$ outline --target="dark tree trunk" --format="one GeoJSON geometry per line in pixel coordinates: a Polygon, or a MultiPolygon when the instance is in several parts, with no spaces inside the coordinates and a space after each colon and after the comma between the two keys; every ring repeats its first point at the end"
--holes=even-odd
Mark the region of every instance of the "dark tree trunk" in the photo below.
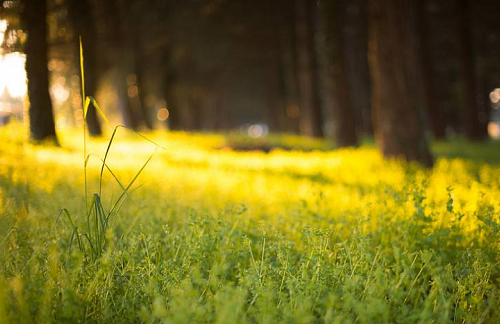
{"type": "Polygon", "coordinates": [[[221,131],[225,131],[229,130],[234,126],[234,122],[233,117],[228,99],[227,90],[224,85],[227,83],[222,82],[216,85],[216,90],[215,88],[217,99],[217,114],[216,112],[217,120],[217,124],[216,129],[221,131]]]}
{"type": "Polygon", "coordinates": [[[328,91],[332,91],[333,95],[333,114],[336,143],[338,147],[356,146],[358,143],[358,138],[356,130],[355,114],[352,103],[349,85],[347,66],[343,43],[344,43],[343,30],[345,19],[346,8],[341,1],[330,1],[323,4],[320,9],[321,14],[322,46],[327,76],[326,77],[330,79],[328,91]]]}
{"type": "MultiPolygon", "coordinates": [[[[270,72],[267,76],[266,84],[267,114],[267,118],[270,132],[282,132],[286,129],[284,125],[286,119],[283,96],[284,96],[280,82],[282,77],[279,66],[270,66],[269,71],[270,72]]],[[[276,62],[276,64],[280,64],[280,62],[276,62]]]]}
{"type": "Polygon", "coordinates": [[[368,0],[343,0],[345,7],[345,23],[343,36],[345,39],[344,46],[344,50],[349,78],[350,91],[353,108],[356,115],[356,128],[359,134],[364,134],[373,135],[373,129],[371,111],[371,85],[367,54],[368,46],[368,0]]]}
{"type": "MultiPolygon", "coordinates": [[[[286,122],[285,131],[296,134],[300,134],[299,124],[300,120],[299,116],[298,99],[298,91],[296,61],[297,63],[296,54],[297,54],[296,47],[295,18],[295,8],[291,7],[286,9],[283,19],[283,26],[279,33],[279,42],[281,49],[280,57],[282,76],[282,83],[285,101],[285,108],[286,122]]],[[[278,8],[275,15],[279,15],[280,12],[283,12],[283,8],[278,8]]]]}
{"type": "Polygon", "coordinates": [[[143,54],[143,46],[141,43],[141,36],[140,29],[136,28],[133,39],[134,64],[134,68],[136,77],[136,85],[138,89],[138,93],[137,96],[140,113],[144,122],[144,126],[149,130],[153,130],[153,122],[151,118],[150,111],[150,107],[148,107],[146,100],[146,96],[147,88],[145,80],[144,66],[146,65],[145,58],[143,54]]]}
{"type": "Polygon", "coordinates": [[[117,106],[122,115],[124,126],[130,129],[135,130],[139,130],[140,121],[133,109],[130,98],[128,93],[127,74],[123,65],[124,64],[119,64],[116,75],[115,83],[115,87],[117,99],[117,106]]]}
{"type": "Polygon", "coordinates": [[[178,130],[182,128],[181,121],[180,111],[175,89],[175,85],[177,81],[176,72],[174,69],[171,55],[170,54],[169,49],[165,49],[164,52],[163,67],[164,71],[163,80],[163,88],[165,96],[165,99],[169,113],[169,117],[166,121],[170,130],[178,130]]]}
{"type": "MultiPolygon", "coordinates": [[[[79,52],[79,35],[81,38],[83,47],[84,57],[85,87],[85,95],[95,97],[98,88],[99,72],[97,54],[97,34],[90,4],[88,0],[67,0],[68,7],[75,35],[75,49],[79,52]]],[[[91,136],[98,136],[102,135],[102,131],[95,107],[89,107],[87,115],[87,127],[91,136]]],[[[79,55],[77,55],[77,67],[80,64],[79,55]]]]}
{"type": "Polygon", "coordinates": [[[476,1],[473,3],[474,21],[474,55],[480,59],[481,64],[477,64],[476,73],[478,100],[480,115],[480,121],[485,124],[492,119],[498,120],[498,112],[491,111],[492,107],[492,103],[489,97],[490,92],[499,87],[500,83],[500,63],[498,59],[498,53],[500,53],[500,31],[498,19],[498,13],[500,9],[500,1],[476,1]]]}
{"type": "Polygon", "coordinates": [[[445,126],[443,114],[438,104],[435,89],[431,53],[429,39],[431,36],[431,31],[428,24],[425,5],[427,1],[420,0],[418,4],[418,25],[420,38],[420,42],[422,66],[422,75],[424,90],[424,100],[431,130],[434,138],[441,139],[445,138],[445,126]]]}
{"type": "Polygon", "coordinates": [[[315,137],[323,137],[322,118],[320,103],[315,50],[314,41],[314,13],[316,2],[308,0],[295,0],[296,12],[296,35],[297,57],[297,72],[299,96],[300,116],[300,130],[302,134],[315,137]]]}
{"type": "Polygon", "coordinates": [[[369,60],[373,86],[373,114],[376,140],[379,147],[386,157],[403,157],[407,160],[420,162],[428,166],[432,165],[432,159],[424,133],[422,118],[417,105],[418,100],[414,91],[418,87],[413,80],[418,80],[418,42],[416,8],[418,0],[370,0],[370,29],[369,60]]]}
{"type": "Polygon", "coordinates": [[[52,104],[49,92],[48,51],[47,36],[47,25],[46,21],[47,9],[47,4],[45,0],[33,1],[28,0],[24,2],[23,20],[28,36],[25,46],[26,62],[25,66],[28,80],[28,92],[30,103],[29,113],[31,138],[36,141],[47,140],[52,140],[57,142],[52,104]]]}
{"type": "Polygon", "coordinates": [[[486,124],[480,121],[480,110],[476,98],[477,91],[475,79],[475,68],[474,49],[472,27],[472,11],[470,0],[457,0],[458,14],[458,29],[461,48],[460,58],[462,79],[463,107],[463,119],[464,133],[467,139],[472,140],[479,140],[485,138],[487,134],[486,124]]]}
{"type": "Polygon", "coordinates": [[[283,61],[284,57],[283,53],[286,51],[284,44],[283,34],[283,30],[286,26],[286,20],[278,14],[282,8],[279,2],[270,3],[270,8],[274,14],[274,18],[271,25],[274,30],[272,31],[273,35],[274,45],[271,49],[272,53],[269,60],[269,69],[267,69],[266,80],[266,93],[268,108],[268,120],[269,130],[272,132],[283,132],[287,130],[286,101],[285,77],[285,73],[284,69],[285,65],[283,61]]]}
{"type": "Polygon", "coordinates": [[[106,4],[115,25],[111,27],[115,45],[115,56],[113,63],[115,66],[117,78],[115,86],[118,99],[118,107],[121,112],[125,126],[134,130],[138,130],[145,123],[138,100],[138,95],[140,90],[137,84],[137,79],[133,80],[130,76],[135,76],[135,59],[134,44],[135,34],[140,24],[135,15],[139,13],[141,2],[120,0],[107,0],[106,4]]]}
{"type": "Polygon", "coordinates": [[[202,130],[203,124],[203,119],[204,119],[202,106],[204,95],[204,90],[199,86],[190,86],[188,91],[190,92],[187,102],[188,102],[190,116],[189,121],[189,130],[198,131],[202,130]]]}

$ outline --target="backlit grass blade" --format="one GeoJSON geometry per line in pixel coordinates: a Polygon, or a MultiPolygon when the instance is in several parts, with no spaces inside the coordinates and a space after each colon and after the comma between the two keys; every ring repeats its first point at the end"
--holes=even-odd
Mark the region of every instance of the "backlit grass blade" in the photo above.
{"type": "Polygon", "coordinates": [[[100,108],[96,101],[93,97],[89,96],[88,98],[92,103],[97,112],[98,112],[105,122],[109,122],[104,113],[100,108]]]}
{"type": "Polygon", "coordinates": [[[130,188],[134,183],[142,172],[152,159],[156,153],[158,148],[156,147],[154,151],[149,157],[140,169],[136,174],[129,184],[126,189],[128,191],[130,188]]]}
{"type": "Polygon", "coordinates": [[[79,37],[80,53],[80,63],[81,81],[82,99],[82,104],[83,104],[86,97],[85,96],[85,88],[84,79],[85,81],[84,74],[84,62],[83,49],[81,36],[79,37]]]}
{"type": "MultiPolygon", "coordinates": [[[[115,214],[118,214],[121,208],[122,207],[125,200],[126,199],[121,199],[121,200],[118,206],[114,211],[115,214]]],[[[127,197],[131,195],[130,194],[142,187],[144,185],[140,185],[135,188],[127,191],[127,197]]],[[[109,219],[111,215],[112,214],[108,214],[107,218],[109,219]]]]}
{"type": "Polygon", "coordinates": [[[85,80],[84,65],[83,46],[81,36],[79,39],[79,48],[82,103],[83,123],[83,160],[84,182],[85,212],[87,227],[86,233],[80,234],[69,213],[66,209],[61,210],[54,225],[58,222],[60,217],[64,214],[68,219],[72,229],[69,241],[68,250],[70,251],[75,241],[77,241],[80,249],[85,255],[87,260],[91,260],[96,261],[102,254],[107,244],[106,234],[109,227],[110,216],[117,214],[125,199],[124,198],[132,191],[131,188],[142,172],[149,163],[159,147],[163,148],[152,140],[140,134],[121,125],[115,127],[107,146],[104,158],[100,158],[101,162],[101,167],[99,179],[99,192],[94,194],[92,202],[89,205],[88,192],[87,169],[90,158],[93,154],[87,154],[87,120],[89,109],[93,106],[106,123],[109,121],[93,96],[85,96],[85,80]],[[155,150],[142,166],[127,186],[124,186],[117,176],[110,167],[107,161],[117,130],[122,127],[145,140],[155,145],[155,150]],[[106,168],[118,184],[122,191],[117,200],[113,203],[109,213],[106,213],[102,204],[102,187],[104,171],[106,168]],[[83,235],[84,239],[80,239],[83,235]]]}
{"type": "MultiPolygon", "coordinates": [[[[158,148],[165,149],[167,149],[139,133],[134,131],[127,128],[123,125],[117,125],[114,129],[111,136],[103,159],[102,158],[102,163],[99,182],[99,195],[102,196],[102,182],[104,170],[105,166],[109,171],[111,171],[109,167],[107,166],[106,162],[115,136],[119,128],[123,128],[136,135],[155,145],[156,146],[155,153],[153,153],[153,155],[155,154],[158,148]]],[[[146,164],[150,162],[148,161],[153,157],[151,156],[148,160],[146,164]]],[[[143,166],[139,172],[140,173],[145,166],[143,166]]],[[[117,181],[119,180],[114,176],[117,181]]],[[[125,190],[126,191],[129,189],[125,190]]]]}
{"type": "Polygon", "coordinates": [[[86,97],[85,102],[84,100],[84,105],[83,110],[84,120],[86,120],[89,106],[91,102],[90,97],[86,97]]]}
{"type": "Polygon", "coordinates": [[[154,156],[156,154],[158,147],[156,147],[154,151],[139,170],[125,189],[119,197],[111,209],[108,213],[108,218],[110,214],[111,215],[117,206],[127,193],[130,188],[135,182],[139,176],[154,156]]]}
{"type": "Polygon", "coordinates": [[[162,148],[160,149],[166,150],[166,148],[160,145],[154,141],[139,133],[133,130],[129,129],[125,127],[124,127],[125,129],[134,134],[151,143],[155,145],[158,148],[162,148]]]}
{"type": "Polygon", "coordinates": [[[90,104],[91,103],[96,110],[104,120],[105,122],[109,122],[107,118],[102,110],[97,103],[97,102],[93,97],[89,96],[85,98],[83,113],[84,113],[84,119],[86,120],[90,104]]]}
{"type": "Polygon", "coordinates": [[[121,125],[119,125],[115,127],[113,131],[109,141],[106,150],[103,160],[100,173],[99,184],[99,194],[101,197],[102,191],[102,181],[104,169],[109,152],[118,128],[123,127],[125,127],[121,125]]]}
{"type": "Polygon", "coordinates": [[[88,215],[88,194],[87,173],[87,168],[86,170],[87,162],[87,138],[86,127],[87,129],[86,120],[86,111],[88,108],[88,104],[85,103],[85,98],[86,98],[85,94],[84,61],[82,40],[80,35],[79,39],[80,51],[79,53],[80,57],[81,87],[82,102],[83,116],[84,114],[83,123],[83,143],[84,172],[84,191],[85,207],[85,211],[88,215]]]}
{"type": "Polygon", "coordinates": [[[87,166],[88,164],[88,162],[90,158],[91,154],[88,154],[85,159],[84,165],[87,166]]]}
{"type": "Polygon", "coordinates": [[[125,188],[118,178],[113,172],[109,166],[105,163],[103,162],[105,161],[101,160],[103,164],[113,177],[116,181],[122,190],[125,190],[125,188]]]}
{"type": "Polygon", "coordinates": [[[101,157],[95,154],[89,154],[88,157],[92,157],[90,156],[96,157],[102,162],[101,167],[103,167],[107,169],[113,177],[123,191],[125,188],[124,186],[110,167],[101,157]]]}

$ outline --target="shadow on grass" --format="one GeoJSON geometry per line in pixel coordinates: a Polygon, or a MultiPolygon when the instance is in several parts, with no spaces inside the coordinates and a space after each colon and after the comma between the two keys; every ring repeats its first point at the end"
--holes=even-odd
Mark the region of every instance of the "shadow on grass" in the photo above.
{"type": "Polygon", "coordinates": [[[471,161],[477,163],[487,163],[496,165],[500,165],[500,141],[488,140],[480,142],[470,142],[463,140],[456,140],[452,141],[437,141],[432,143],[432,152],[436,158],[459,158],[471,161]]]}

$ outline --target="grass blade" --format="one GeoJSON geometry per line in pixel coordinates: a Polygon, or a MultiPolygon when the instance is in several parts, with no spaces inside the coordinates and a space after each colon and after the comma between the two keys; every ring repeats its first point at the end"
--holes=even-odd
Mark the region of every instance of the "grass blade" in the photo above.
{"type": "Polygon", "coordinates": [[[86,120],[89,107],[90,103],[91,102],[90,97],[86,97],[85,101],[84,102],[83,110],[84,120],[86,120]]]}
{"type": "Polygon", "coordinates": [[[104,113],[100,108],[96,100],[92,97],[87,97],[92,103],[97,112],[98,112],[105,122],[109,122],[104,113]]]}
{"type": "Polygon", "coordinates": [[[120,127],[125,127],[121,125],[119,125],[115,127],[110,138],[102,163],[100,174],[99,183],[99,194],[101,197],[102,193],[102,183],[104,168],[105,167],[107,158],[112,144],[117,131],[120,127]]]}
{"type": "Polygon", "coordinates": [[[108,213],[108,217],[112,214],[116,207],[127,193],[130,188],[135,182],[139,176],[154,156],[156,154],[158,147],[156,147],[154,151],[139,170],[125,189],[119,197],[113,206],[108,213]]]}

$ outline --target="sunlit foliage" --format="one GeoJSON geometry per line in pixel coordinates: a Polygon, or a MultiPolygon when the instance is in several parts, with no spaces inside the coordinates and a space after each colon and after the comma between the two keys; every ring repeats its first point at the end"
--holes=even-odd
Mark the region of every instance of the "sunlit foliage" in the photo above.
{"type": "MultiPolygon", "coordinates": [[[[189,135],[181,133],[156,133],[149,136],[167,148],[158,152],[141,176],[106,234],[108,245],[99,260],[90,260],[70,241],[72,228],[63,217],[57,218],[61,208],[67,208],[77,226],[83,229],[85,220],[81,142],[81,134],[65,132],[60,148],[26,145],[15,126],[1,129],[0,167],[0,322],[47,322],[248,323],[449,323],[497,323],[500,319],[498,276],[500,226],[498,198],[500,194],[500,166],[456,158],[438,158],[434,168],[429,170],[395,161],[386,161],[371,147],[333,151],[306,151],[237,152],[227,149],[229,139],[219,135],[189,135]]],[[[155,148],[152,144],[121,132],[109,155],[109,165],[120,180],[127,184],[155,148]]],[[[108,208],[121,192],[113,177],[106,173],[102,199],[104,208],[108,208]]],[[[88,166],[89,193],[98,192],[100,160],[92,157],[88,166]]],[[[107,144],[105,140],[92,140],[87,151],[102,156],[107,144]]],[[[435,147],[441,155],[453,156],[453,145],[440,144],[435,147]]],[[[302,147],[307,145],[299,139],[288,140],[288,145],[302,147]]],[[[469,156],[479,160],[482,154],[479,148],[469,156]]],[[[486,145],[483,152],[499,147],[486,145]]]]}

